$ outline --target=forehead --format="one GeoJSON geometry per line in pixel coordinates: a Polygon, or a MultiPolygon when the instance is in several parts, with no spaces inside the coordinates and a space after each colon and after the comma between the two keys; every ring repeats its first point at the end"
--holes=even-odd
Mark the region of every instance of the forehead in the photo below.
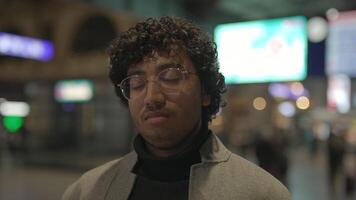
{"type": "Polygon", "coordinates": [[[151,56],[150,54],[149,56],[145,56],[141,62],[129,66],[127,74],[128,73],[129,74],[135,71],[140,71],[144,72],[149,71],[157,71],[161,70],[163,66],[171,65],[169,64],[175,65],[179,65],[183,66],[186,70],[193,72],[195,72],[196,71],[193,64],[191,60],[185,53],[174,51],[166,52],[168,51],[154,51],[151,56]]]}

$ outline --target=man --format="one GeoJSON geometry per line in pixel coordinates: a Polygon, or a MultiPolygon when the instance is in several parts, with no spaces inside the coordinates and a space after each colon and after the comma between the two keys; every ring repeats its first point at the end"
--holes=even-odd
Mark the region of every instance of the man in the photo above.
{"type": "Polygon", "coordinates": [[[257,166],[230,152],[208,128],[208,124],[219,109],[221,104],[221,96],[225,91],[224,77],[218,72],[216,45],[198,28],[191,23],[183,19],[170,17],[163,17],[159,19],[148,19],[123,33],[109,47],[110,63],[111,61],[110,77],[116,88],[116,92],[124,104],[127,104],[138,133],[134,142],[134,151],[120,159],[112,161],[88,172],[68,188],[63,197],[64,200],[70,200],[79,199],[83,200],[160,199],[179,200],[183,199],[196,200],[228,199],[255,200],[285,200],[291,199],[288,190],[272,176],[257,166]]]}

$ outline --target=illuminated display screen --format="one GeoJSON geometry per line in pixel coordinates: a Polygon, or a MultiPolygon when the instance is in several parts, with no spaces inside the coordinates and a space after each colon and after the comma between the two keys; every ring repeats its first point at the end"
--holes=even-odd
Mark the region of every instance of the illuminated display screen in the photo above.
{"type": "Polygon", "coordinates": [[[218,25],[215,29],[214,34],[217,45],[220,66],[220,70],[224,75],[227,84],[252,83],[302,80],[306,77],[307,69],[307,37],[306,18],[301,16],[255,21],[234,23],[218,25]]]}
{"type": "Polygon", "coordinates": [[[44,61],[48,61],[52,59],[54,55],[54,48],[52,43],[46,40],[35,39],[33,38],[27,37],[6,33],[0,32],[0,54],[6,55],[37,60],[44,61]]]}
{"type": "Polygon", "coordinates": [[[26,117],[30,112],[30,108],[29,104],[25,102],[11,101],[6,101],[0,104],[0,114],[4,116],[11,116],[22,117],[26,117]]]}
{"type": "Polygon", "coordinates": [[[329,33],[328,38],[326,42],[326,72],[328,75],[339,74],[346,74],[353,77],[356,77],[356,67],[355,63],[356,47],[356,11],[350,11],[346,12],[340,12],[337,18],[333,19],[329,21],[329,33]]]}
{"type": "Polygon", "coordinates": [[[329,76],[328,80],[327,97],[327,104],[329,109],[334,111],[335,110],[341,113],[347,113],[350,109],[350,103],[351,83],[350,78],[345,75],[332,75],[334,76],[329,76]]]}
{"type": "Polygon", "coordinates": [[[87,80],[61,80],[63,81],[58,81],[55,85],[55,97],[56,101],[64,103],[75,102],[85,102],[90,100],[93,96],[93,84],[91,81],[87,80]]]}

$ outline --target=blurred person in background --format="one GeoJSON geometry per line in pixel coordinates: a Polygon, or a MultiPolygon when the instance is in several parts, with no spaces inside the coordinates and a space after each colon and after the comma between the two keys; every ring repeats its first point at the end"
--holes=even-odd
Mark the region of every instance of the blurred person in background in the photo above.
{"type": "Polygon", "coordinates": [[[356,123],[354,120],[350,125],[345,135],[345,143],[346,143],[344,160],[343,165],[344,176],[345,182],[345,189],[346,197],[351,200],[354,196],[356,200],[356,123]]]}
{"type": "Polygon", "coordinates": [[[287,200],[291,198],[287,189],[278,180],[262,169],[239,156],[232,154],[208,128],[208,124],[221,107],[222,96],[226,89],[223,76],[218,70],[216,45],[212,41],[202,30],[185,19],[170,17],[163,17],[159,19],[150,18],[137,24],[122,34],[110,45],[109,50],[111,67],[109,76],[114,85],[118,96],[124,104],[128,106],[130,112],[138,133],[134,141],[134,151],[120,159],[112,161],[86,173],[66,190],[62,200],[91,200],[110,199],[114,200],[128,199],[132,200],[139,199],[188,199],[195,200],[222,199],[287,200]]]}
{"type": "Polygon", "coordinates": [[[332,191],[335,192],[337,184],[337,180],[339,176],[342,172],[343,166],[343,160],[345,152],[345,145],[346,145],[344,136],[345,130],[341,129],[337,123],[335,123],[331,125],[330,134],[327,143],[328,156],[329,168],[328,173],[329,171],[329,181],[332,191]]]}
{"type": "Polygon", "coordinates": [[[348,151],[345,155],[343,167],[344,172],[345,192],[347,198],[352,199],[353,195],[354,196],[356,197],[356,153],[355,149],[351,149],[350,147],[350,151],[348,151]]]}
{"type": "Polygon", "coordinates": [[[255,141],[255,151],[259,166],[261,167],[270,173],[275,177],[281,181],[282,183],[287,184],[287,178],[288,162],[286,149],[287,147],[287,139],[285,135],[281,129],[276,127],[272,130],[268,130],[263,132],[259,131],[255,141]]]}

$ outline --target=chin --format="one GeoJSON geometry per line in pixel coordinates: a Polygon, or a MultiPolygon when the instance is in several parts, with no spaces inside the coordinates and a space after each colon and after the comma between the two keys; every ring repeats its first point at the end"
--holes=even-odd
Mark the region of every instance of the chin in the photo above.
{"type": "Polygon", "coordinates": [[[169,151],[170,150],[174,150],[179,148],[179,142],[167,142],[161,141],[163,142],[154,142],[150,143],[153,147],[157,149],[169,151]]]}
{"type": "Polygon", "coordinates": [[[171,135],[165,135],[166,132],[161,134],[157,133],[152,133],[147,135],[143,134],[142,133],[143,138],[156,148],[163,149],[170,149],[175,148],[180,145],[180,144],[183,139],[184,138],[171,137],[171,135]]]}

